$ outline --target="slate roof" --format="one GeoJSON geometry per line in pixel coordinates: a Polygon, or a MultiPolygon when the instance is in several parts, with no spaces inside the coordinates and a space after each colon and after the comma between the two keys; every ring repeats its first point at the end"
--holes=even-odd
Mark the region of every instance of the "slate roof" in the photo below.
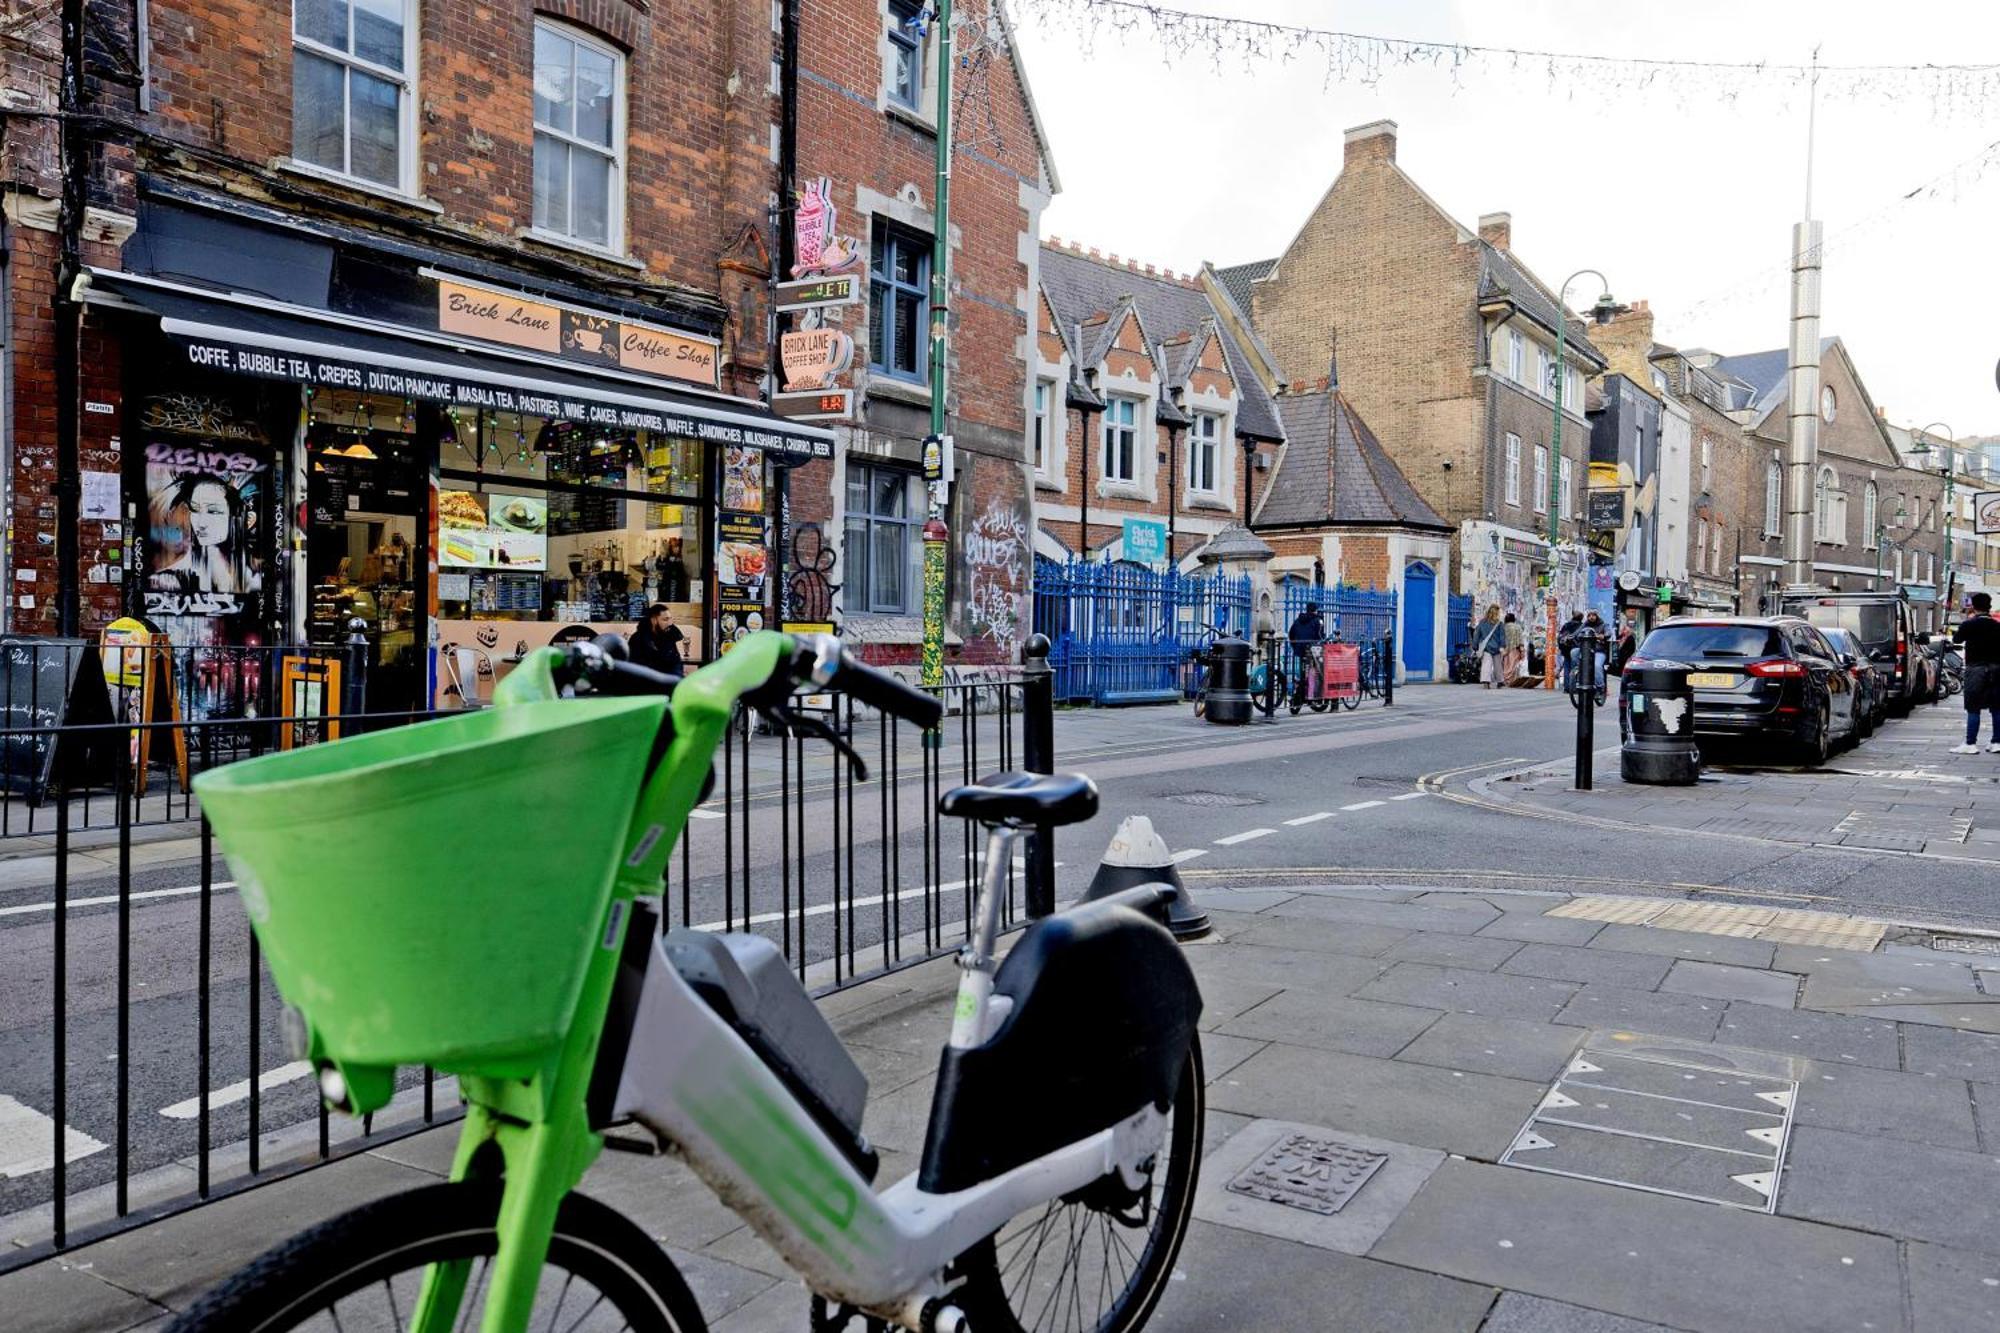
{"type": "Polygon", "coordinates": [[[1255,521],[1257,527],[1340,525],[1382,525],[1450,530],[1450,525],[1421,497],[1344,395],[1336,388],[1313,393],[1283,395],[1278,399],[1288,440],[1255,521]]]}
{"type": "MultiPolygon", "coordinates": [[[[1558,305],[1556,297],[1528,270],[1508,252],[1480,239],[1482,264],[1479,297],[1481,301],[1506,296],[1522,311],[1551,330],[1555,330],[1558,305]]],[[[1588,339],[1586,327],[1581,321],[1569,316],[1565,338],[1568,346],[1601,366],[1608,364],[1606,357],[1588,339]]]]}
{"type": "Polygon", "coordinates": [[[1274,553],[1273,548],[1252,533],[1239,522],[1231,522],[1220,529],[1200,548],[1194,554],[1197,559],[1207,562],[1229,559],[1269,559],[1274,553]]]}
{"type": "MultiPolygon", "coordinates": [[[[1785,398],[1789,361],[1789,348],[1782,347],[1765,351],[1720,358],[1712,369],[1727,375],[1748,386],[1754,394],[1751,404],[1760,419],[1785,398]]],[[[1819,344],[1822,364],[1831,351],[1836,338],[1823,336],[1819,344]]]]}
{"type": "MultiPolygon", "coordinates": [[[[1218,320],[1218,313],[1201,288],[1162,274],[1149,274],[1077,254],[1055,246],[1042,247],[1041,282],[1057,320],[1063,324],[1092,321],[1097,315],[1113,315],[1107,324],[1085,328],[1081,361],[1085,368],[1100,364],[1120,322],[1120,311],[1130,305],[1150,340],[1200,333],[1205,321],[1218,320]]],[[[1235,429],[1241,434],[1274,442],[1284,439],[1282,423],[1270,397],[1232,339],[1219,338],[1240,397],[1235,429]]],[[[1171,365],[1161,365],[1162,376],[1169,386],[1185,382],[1185,375],[1171,365]]]]}
{"type": "Polygon", "coordinates": [[[1214,269],[1216,276],[1240,310],[1247,316],[1252,311],[1252,284],[1266,277],[1275,267],[1278,261],[1274,258],[1233,266],[1214,269]]]}

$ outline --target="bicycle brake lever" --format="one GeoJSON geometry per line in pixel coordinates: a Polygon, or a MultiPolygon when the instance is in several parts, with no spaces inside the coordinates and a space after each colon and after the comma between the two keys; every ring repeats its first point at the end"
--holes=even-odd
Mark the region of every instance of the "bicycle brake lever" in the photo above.
{"type": "Polygon", "coordinates": [[[765,716],[776,724],[808,737],[825,740],[849,762],[857,778],[862,781],[868,781],[868,770],[865,760],[837,730],[819,718],[799,715],[781,705],[765,712],[765,716]]]}

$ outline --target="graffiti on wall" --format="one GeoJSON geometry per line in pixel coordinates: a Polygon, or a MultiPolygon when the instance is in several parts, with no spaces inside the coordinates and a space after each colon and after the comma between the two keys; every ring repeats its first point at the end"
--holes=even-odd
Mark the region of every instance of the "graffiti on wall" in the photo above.
{"type": "Polygon", "coordinates": [[[1542,587],[1537,568],[1527,555],[1501,546],[1478,551],[1467,560],[1467,589],[1473,596],[1473,613],[1475,620],[1488,605],[1497,604],[1504,613],[1511,612],[1537,624],[1544,618],[1546,598],[1552,594],[1558,603],[1559,618],[1566,618],[1572,611],[1588,609],[1590,571],[1586,547],[1576,542],[1557,545],[1549,587],[1542,587]]]}
{"type": "Polygon", "coordinates": [[[836,552],[826,539],[822,526],[815,521],[788,526],[791,533],[786,571],[787,589],[786,620],[809,623],[829,623],[833,621],[834,595],[841,586],[830,580],[837,561],[836,552]]]}
{"type": "Polygon", "coordinates": [[[964,555],[968,576],[968,591],[965,609],[969,632],[1000,643],[1011,643],[1020,633],[1024,602],[1027,596],[1030,555],[1028,526],[1022,515],[1012,506],[996,496],[972,523],[964,541],[964,555]]]}

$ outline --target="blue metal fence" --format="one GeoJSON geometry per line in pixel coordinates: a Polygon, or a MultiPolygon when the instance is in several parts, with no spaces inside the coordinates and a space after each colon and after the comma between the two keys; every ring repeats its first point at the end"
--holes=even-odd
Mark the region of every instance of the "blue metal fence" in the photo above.
{"type": "Polygon", "coordinates": [[[1192,576],[1173,570],[1157,571],[1129,563],[1064,562],[1036,559],[1035,629],[1051,640],[1050,662],[1058,701],[1108,704],[1165,701],[1182,697],[1187,679],[1186,663],[1219,636],[1247,637],[1250,631],[1251,587],[1248,577],[1192,576]]]}
{"type": "Polygon", "coordinates": [[[1300,581],[1289,581],[1281,585],[1282,605],[1279,627],[1281,634],[1288,633],[1290,625],[1308,604],[1318,605],[1325,624],[1326,639],[1355,643],[1378,642],[1395,628],[1397,597],[1394,592],[1348,585],[1317,585],[1300,581]]]}
{"type": "Polygon", "coordinates": [[[1471,594],[1451,594],[1448,599],[1447,650],[1448,658],[1456,658],[1469,646],[1473,599],[1471,594]]]}

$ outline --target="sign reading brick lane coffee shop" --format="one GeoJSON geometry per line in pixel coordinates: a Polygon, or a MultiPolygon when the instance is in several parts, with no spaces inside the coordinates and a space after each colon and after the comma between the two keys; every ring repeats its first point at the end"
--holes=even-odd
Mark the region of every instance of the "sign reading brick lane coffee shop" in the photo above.
{"type": "Polygon", "coordinates": [[[516,293],[440,278],[438,282],[438,327],[441,332],[548,354],[585,364],[617,367],[623,370],[712,387],[717,386],[718,342],[713,339],[639,322],[541,301],[516,293]]]}

